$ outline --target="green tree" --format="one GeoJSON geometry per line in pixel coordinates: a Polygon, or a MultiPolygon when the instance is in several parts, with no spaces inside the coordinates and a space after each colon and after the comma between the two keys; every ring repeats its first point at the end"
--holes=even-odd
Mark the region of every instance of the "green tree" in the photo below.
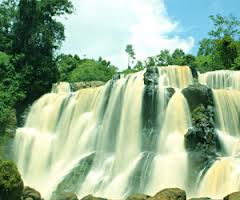
{"type": "Polygon", "coordinates": [[[68,74],[67,80],[70,82],[89,81],[101,81],[106,82],[111,79],[116,72],[117,72],[117,68],[114,66],[106,64],[105,66],[102,62],[96,61],[92,59],[84,59],[84,61],[79,63],[75,69],[68,74]]]}
{"type": "Polygon", "coordinates": [[[175,50],[172,54],[172,64],[177,65],[184,65],[186,64],[185,59],[185,54],[183,50],[178,48],[178,49],[175,50]]]}
{"type": "Polygon", "coordinates": [[[72,5],[70,1],[66,0],[21,0],[19,1],[16,26],[14,28],[13,53],[16,54],[23,54],[24,56],[19,61],[16,66],[16,71],[21,72],[24,76],[24,81],[21,86],[26,89],[27,99],[25,99],[25,104],[31,102],[43,94],[50,90],[52,84],[58,80],[58,72],[55,59],[55,52],[59,47],[61,43],[65,38],[64,33],[64,25],[56,20],[60,15],[72,13],[72,5]]]}
{"type": "Polygon", "coordinates": [[[161,50],[160,53],[161,54],[159,54],[155,57],[155,61],[157,66],[167,66],[172,64],[172,58],[170,53],[169,50],[165,49],[163,50],[161,50]]]}
{"type": "Polygon", "coordinates": [[[211,15],[210,18],[214,24],[214,28],[207,34],[213,38],[217,39],[221,39],[226,35],[227,35],[233,38],[239,39],[240,35],[240,22],[237,18],[232,15],[225,17],[219,14],[215,15],[217,16],[211,15]]]}
{"type": "Polygon", "coordinates": [[[131,69],[130,63],[131,59],[134,60],[135,60],[135,53],[132,45],[127,45],[125,51],[128,55],[128,69],[131,69]]]}

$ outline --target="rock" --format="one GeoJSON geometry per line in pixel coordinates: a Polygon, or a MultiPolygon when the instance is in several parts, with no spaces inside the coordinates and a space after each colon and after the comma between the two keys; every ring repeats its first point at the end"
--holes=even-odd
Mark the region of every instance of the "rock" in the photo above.
{"type": "Polygon", "coordinates": [[[156,67],[149,67],[144,74],[144,84],[147,85],[158,85],[158,79],[159,75],[158,70],[156,67]]]}
{"type": "Polygon", "coordinates": [[[21,197],[23,190],[23,182],[17,168],[13,162],[11,161],[1,161],[0,164],[0,199],[3,200],[19,200],[21,197]]]}
{"type": "Polygon", "coordinates": [[[115,80],[119,80],[121,78],[121,74],[119,73],[115,74],[114,74],[112,78],[112,80],[117,81],[115,80]]]}
{"type": "Polygon", "coordinates": [[[206,197],[202,197],[200,198],[192,198],[188,200],[211,200],[211,198],[206,197]]]}
{"type": "Polygon", "coordinates": [[[108,199],[97,197],[95,197],[91,195],[89,195],[84,197],[80,200],[106,200],[108,199]]]}
{"type": "Polygon", "coordinates": [[[189,106],[191,112],[195,109],[200,105],[206,106],[206,107],[210,105],[211,106],[213,106],[213,97],[212,90],[206,86],[198,83],[198,84],[191,85],[183,90],[182,92],[186,99],[187,99],[189,106]]]}
{"type": "Polygon", "coordinates": [[[130,195],[126,200],[147,200],[150,196],[143,194],[132,194],[134,195],[130,195]]]}
{"type": "Polygon", "coordinates": [[[105,82],[99,81],[90,81],[86,82],[80,82],[70,83],[71,87],[71,89],[73,92],[77,91],[81,89],[88,88],[92,88],[99,87],[105,85],[105,82]]]}
{"type": "Polygon", "coordinates": [[[71,192],[65,192],[61,194],[62,195],[58,197],[57,200],[78,200],[77,196],[75,196],[77,195],[71,192]]]}
{"type": "Polygon", "coordinates": [[[41,200],[41,194],[37,191],[34,189],[30,187],[26,186],[23,191],[22,198],[25,200],[29,198],[30,199],[37,200],[41,200]]]}
{"type": "Polygon", "coordinates": [[[152,197],[149,198],[149,200],[186,200],[186,195],[185,191],[182,190],[178,188],[168,188],[170,189],[165,189],[161,191],[152,197]]]}
{"type": "Polygon", "coordinates": [[[205,107],[202,103],[199,106],[195,108],[192,112],[192,127],[188,129],[188,130],[184,137],[185,137],[185,146],[188,151],[197,151],[201,150],[206,149],[210,152],[216,152],[220,150],[220,143],[218,139],[216,132],[215,134],[214,119],[214,113],[212,106],[205,107]]]}
{"type": "Polygon", "coordinates": [[[198,79],[198,72],[195,67],[189,66],[191,67],[189,67],[192,73],[192,75],[194,79],[198,79]]]}
{"type": "Polygon", "coordinates": [[[236,192],[231,194],[230,194],[223,198],[225,199],[222,200],[240,200],[240,192],[236,192]]]}

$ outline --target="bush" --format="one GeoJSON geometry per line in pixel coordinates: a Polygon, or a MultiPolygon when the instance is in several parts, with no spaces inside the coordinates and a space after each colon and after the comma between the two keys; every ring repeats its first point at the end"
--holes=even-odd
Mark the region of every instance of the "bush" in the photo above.
{"type": "Polygon", "coordinates": [[[3,200],[20,200],[23,190],[23,182],[16,166],[12,161],[0,161],[0,199],[3,200]]]}

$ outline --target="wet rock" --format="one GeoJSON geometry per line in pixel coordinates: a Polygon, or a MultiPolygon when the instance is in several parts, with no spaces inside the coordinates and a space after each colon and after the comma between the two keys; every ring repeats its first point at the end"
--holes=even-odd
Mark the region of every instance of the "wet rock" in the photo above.
{"type": "Polygon", "coordinates": [[[120,79],[121,78],[121,74],[119,73],[118,73],[114,75],[112,79],[113,80],[115,81],[120,79]]]}
{"type": "Polygon", "coordinates": [[[17,168],[13,162],[9,161],[0,161],[0,200],[19,200],[21,197],[23,190],[23,182],[17,168]]]}
{"type": "Polygon", "coordinates": [[[230,194],[223,198],[225,199],[222,200],[240,200],[240,192],[236,192],[231,194],[230,194]]]}
{"type": "Polygon", "coordinates": [[[27,199],[31,200],[29,199],[36,200],[42,200],[41,195],[39,192],[34,189],[30,187],[27,186],[25,187],[24,188],[22,196],[22,200],[27,200],[27,199]]]}
{"type": "Polygon", "coordinates": [[[199,105],[199,106],[195,108],[192,112],[192,127],[188,129],[187,133],[185,135],[185,146],[188,151],[192,151],[207,150],[210,152],[216,152],[220,150],[220,146],[219,148],[220,143],[216,134],[214,124],[214,113],[213,108],[212,106],[208,106],[206,107],[202,104],[199,105]]]}
{"type": "Polygon", "coordinates": [[[158,85],[158,79],[159,75],[158,70],[156,67],[149,67],[144,74],[144,84],[147,85],[158,85]]]}
{"type": "Polygon", "coordinates": [[[77,196],[75,196],[77,195],[71,192],[65,192],[61,194],[62,195],[58,197],[57,200],[78,200],[77,196]]]}
{"type": "Polygon", "coordinates": [[[194,79],[198,79],[198,72],[195,67],[189,66],[191,67],[189,67],[192,73],[192,75],[194,79]]]}
{"type": "Polygon", "coordinates": [[[167,94],[167,101],[168,103],[171,98],[175,93],[175,89],[170,87],[168,88],[166,88],[167,94]]]}
{"type": "Polygon", "coordinates": [[[189,106],[191,112],[195,109],[200,105],[202,104],[204,106],[213,106],[213,97],[212,90],[206,86],[198,83],[197,84],[191,85],[183,90],[182,92],[186,99],[187,99],[189,106]]]}
{"type": "Polygon", "coordinates": [[[64,178],[58,185],[56,189],[52,194],[51,200],[57,200],[61,197],[62,197],[63,192],[69,193],[76,193],[81,186],[82,183],[91,168],[95,155],[96,154],[92,154],[79,161],[78,165],[66,176],[64,178]]]}
{"type": "Polygon", "coordinates": [[[71,91],[77,91],[81,89],[88,88],[92,88],[99,87],[105,85],[105,82],[99,81],[89,81],[87,82],[80,82],[70,83],[71,87],[71,91]]]}
{"type": "Polygon", "coordinates": [[[170,189],[165,189],[161,191],[152,197],[149,198],[149,200],[186,200],[186,195],[185,191],[178,188],[168,188],[170,189]]]}
{"type": "Polygon", "coordinates": [[[80,200],[106,200],[108,199],[97,197],[95,197],[91,195],[89,195],[84,197],[80,200]]]}
{"type": "Polygon", "coordinates": [[[130,195],[126,200],[148,200],[146,199],[150,198],[150,196],[143,194],[132,194],[134,195],[130,195]]]}

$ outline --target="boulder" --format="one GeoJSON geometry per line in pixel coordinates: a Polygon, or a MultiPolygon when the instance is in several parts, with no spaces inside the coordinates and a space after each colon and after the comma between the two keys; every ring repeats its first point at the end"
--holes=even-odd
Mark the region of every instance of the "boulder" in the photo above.
{"type": "Polygon", "coordinates": [[[225,199],[222,200],[240,200],[240,192],[236,192],[231,194],[230,194],[223,198],[225,199]]]}
{"type": "Polygon", "coordinates": [[[19,200],[21,197],[23,190],[23,182],[16,166],[12,161],[1,161],[0,164],[0,200],[19,200]]]}
{"type": "Polygon", "coordinates": [[[149,67],[144,74],[144,84],[147,85],[158,85],[158,79],[159,75],[158,68],[154,67],[149,67]]]}
{"type": "Polygon", "coordinates": [[[185,191],[178,188],[168,188],[170,189],[165,189],[159,192],[155,195],[154,196],[149,198],[149,200],[186,200],[186,195],[185,191]]]}
{"type": "Polygon", "coordinates": [[[214,114],[213,107],[211,106],[207,106],[207,107],[202,104],[201,104],[192,111],[192,127],[188,129],[188,130],[184,137],[185,137],[185,145],[187,150],[190,151],[197,151],[201,150],[206,149],[210,152],[216,152],[220,149],[219,145],[220,145],[217,135],[215,132],[214,121],[214,114]]]}
{"type": "Polygon", "coordinates": [[[26,200],[30,199],[35,200],[41,200],[42,198],[41,199],[41,194],[37,191],[34,189],[30,187],[27,186],[25,187],[24,188],[22,196],[22,200],[26,200]]]}
{"type": "Polygon", "coordinates": [[[146,199],[150,198],[150,196],[143,194],[132,194],[134,195],[130,195],[126,200],[148,200],[146,199]]]}
{"type": "Polygon", "coordinates": [[[99,81],[87,81],[85,82],[80,82],[70,83],[71,87],[71,91],[75,92],[76,91],[80,90],[81,89],[88,88],[92,88],[99,87],[105,85],[105,82],[99,81]]]}
{"type": "Polygon", "coordinates": [[[183,90],[182,92],[186,99],[187,99],[189,106],[191,112],[195,109],[201,104],[204,106],[212,106],[213,104],[213,97],[212,90],[206,86],[198,83],[197,84],[191,85],[183,90]]]}
{"type": "Polygon", "coordinates": [[[61,194],[57,199],[58,200],[78,200],[77,196],[75,196],[77,195],[71,192],[65,192],[61,194]]]}
{"type": "Polygon", "coordinates": [[[84,197],[80,200],[106,200],[108,199],[97,197],[92,196],[94,195],[89,195],[84,197]]]}

